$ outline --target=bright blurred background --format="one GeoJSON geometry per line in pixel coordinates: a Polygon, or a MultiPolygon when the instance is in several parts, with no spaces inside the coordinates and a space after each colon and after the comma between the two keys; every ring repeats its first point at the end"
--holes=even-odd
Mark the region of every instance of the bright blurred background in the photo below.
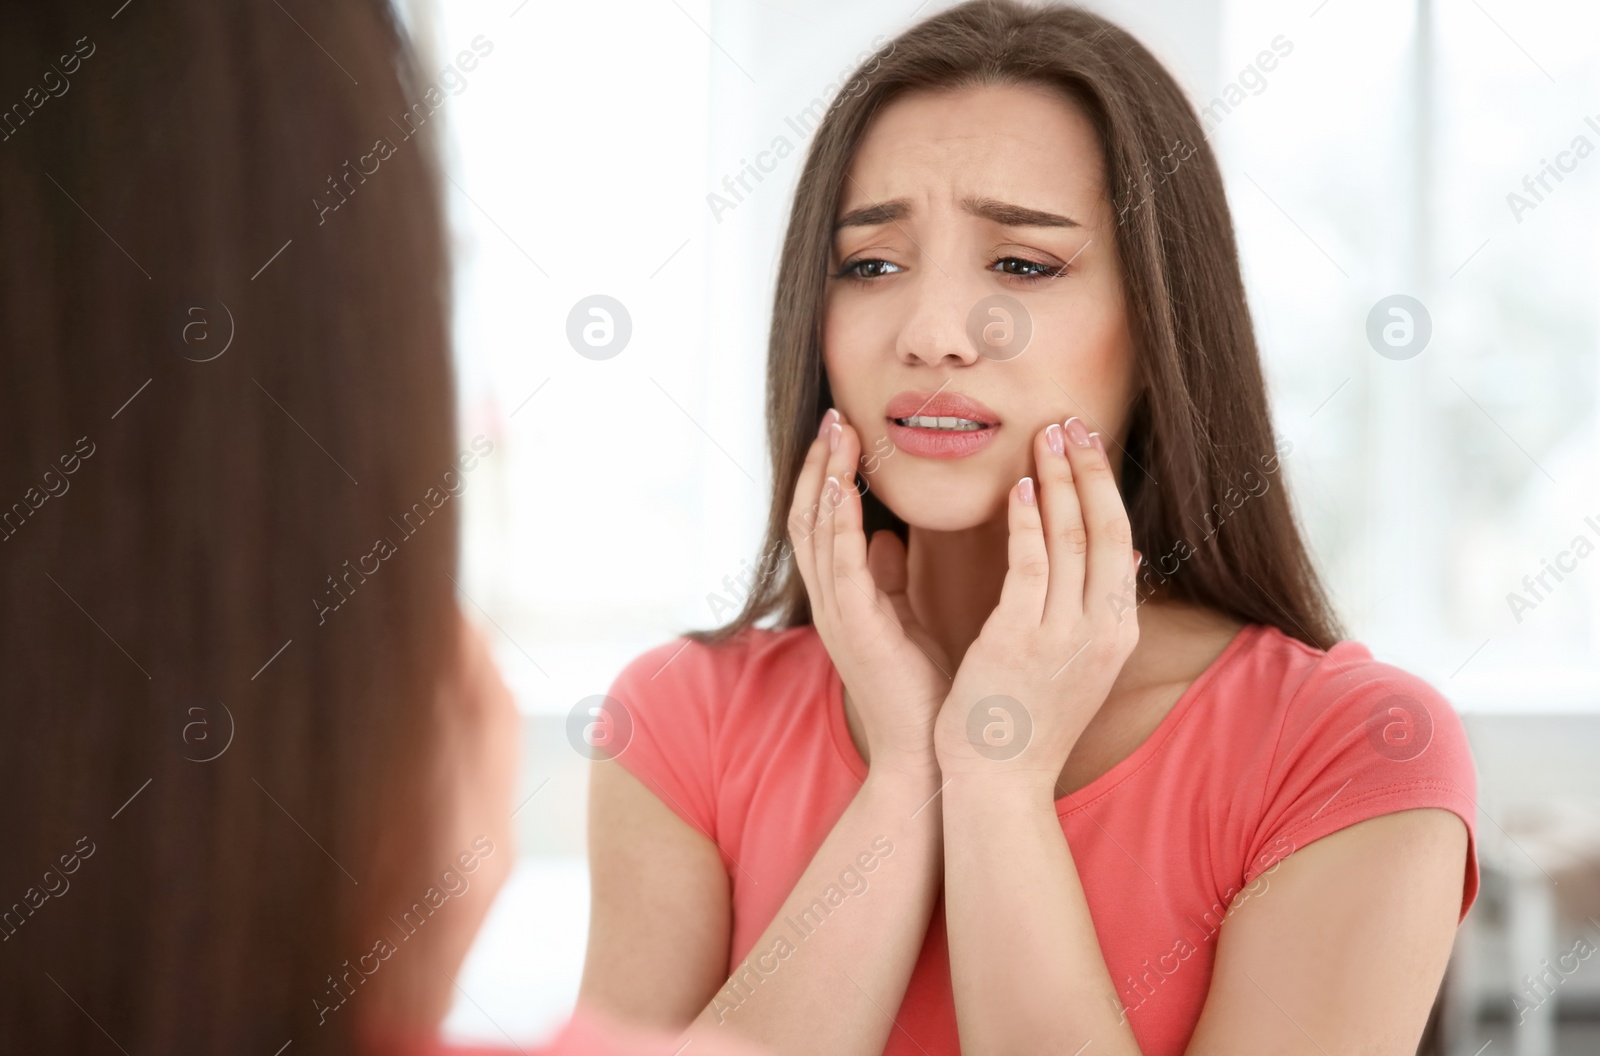
{"type": "MultiPolygon", "coordinates": [[[[1600,1052],[1600,958],[1530,994],[1525,981],[1582,939],[1600,948],[1600,557],[1573,555],[1577,536],[1600,545],[1600,370],[1600,7],[1587,0],[1120,0],[1088,5],[1121,21],[1165,59],[1191,91],[1223,164],[1280,435],[1294,444],[1283,469],[1321,569],[1354,638],[1438,686],[1465,716],[1480,770],[1482,895],[1462,931],[1447,986],[1446,1034],[1451,1056],[1508,1051],[1527,1056],[1600,1052]]],[[[467,492],[463,592],[494,640],[525,720],[519,865],[469,960],[447,1032],[462,1039],[538,1041],[551,1033],[576,996],[586,931],[585,760],[567,741],[566,716],[642,649],[718,619],[713,600],[757,553],[769,486],[761,407],[766,336],[779,244],[811,124],[865,53],[946,3],[821,0],[622,0],[565,6],[520,0],[410,0],[406,11],[436,71],[481,35],[493,45],[443,105],[458,269],[456,334],[464,437],[487,433],[497,446],[467,492]],[[621,352],[601,361],[578,354],[566,335],[574,309],[596,294],[616,299],[632,328],[621,352]],[[759,151],[787,154],[754,180],[759,151]]]]}

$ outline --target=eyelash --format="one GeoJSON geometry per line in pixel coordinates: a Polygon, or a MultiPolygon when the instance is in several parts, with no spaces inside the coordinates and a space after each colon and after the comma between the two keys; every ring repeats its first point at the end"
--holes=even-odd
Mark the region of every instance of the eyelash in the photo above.
{"type": "MultiPolygon", "coordinates": [[[[1009,255],[994,259],[990,265],[991,270],[997,263],[1014,262],[1043,270],[1032,274],[1002,273],[1026,285],[1030,285],[1043,280],[1057,278],[1067,273],[1069,269],[1066,265],[1056,268],[1025,258],[1009,255]]],[[[860,284],[870,283],[883,276],[865,276],[854,273],[856,269],[867,264],[889,264],[880,258],[862,258],[844,265],[832,277],[844,279],[860,284]]]]}

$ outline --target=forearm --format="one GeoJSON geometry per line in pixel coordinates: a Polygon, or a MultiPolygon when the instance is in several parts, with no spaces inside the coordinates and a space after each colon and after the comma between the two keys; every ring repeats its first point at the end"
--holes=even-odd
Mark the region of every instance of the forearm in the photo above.
{"type": "Polygon", "coordinates": [[[824,841],[776,915],[722,989],[691,1026],[691,1036],[728,1031],[776,1053],[878,1054],[882,1051],[920,951],[938,892],[942,834],[936,770],[923,777],[873,771],[824,841]]]}
{"type": "Polygon", "coordinates": [[[945,840],[944,891],[954,997],[962,1051],[998,1054],[1053,1052],[1071,1056],[1092,1040],[1097,1055],[1138,1056],[1140,1051],[1121,1013],[1072,856],[1054,809],[1052,782],[1035,776],[964,774],[953,778],[942,794],[945,840]]]}

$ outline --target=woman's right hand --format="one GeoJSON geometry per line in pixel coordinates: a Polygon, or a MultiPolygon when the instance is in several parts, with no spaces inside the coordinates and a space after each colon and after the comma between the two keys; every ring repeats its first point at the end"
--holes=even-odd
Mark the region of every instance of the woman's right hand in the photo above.
{"type": "Polygon", "coordinates": [[[934,721],[951,685],[948,657],[913,615],[907,596],[906,548],[892,531],[876,531],[869,547],[863,531],[861,497],[856,488],[856,468],[861,449],[858,435],[835,408],[826,413],[799,476],[788,521],[789,536],[811,604],[812,620],[840,675],[865,731],[870,765],[924,775],[937,772],[933,746],[934,721]]]}

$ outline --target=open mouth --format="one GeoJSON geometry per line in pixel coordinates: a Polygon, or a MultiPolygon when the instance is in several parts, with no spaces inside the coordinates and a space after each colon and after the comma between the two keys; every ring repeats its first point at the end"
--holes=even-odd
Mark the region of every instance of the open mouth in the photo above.
{"type": "Polygon", "coordinates": [[[903,391],[888,401],[884,412],[888,419],[903,427],[957,431],[972,431],[999,426],[999,416],[977,399],[941,386],[937,391],[903,391]]]}
{"type": "Polygon", "coordinates": [[[965,432],[981,430],[994,427],[991,423],[961,417],[916,415],[911,417],[890,419],[903,427],[945,431],[965,432]]]}
{"type": "Polygon", "coordinates": [[[917,457],[935,459],[960,459],[976,453],[989,445],[1001,428],[999,416],[975,398],[951,391],[942,386],[936,391],[904,391],[891,399],[885,409],[886,432],[895,447],[917,457]]]}

